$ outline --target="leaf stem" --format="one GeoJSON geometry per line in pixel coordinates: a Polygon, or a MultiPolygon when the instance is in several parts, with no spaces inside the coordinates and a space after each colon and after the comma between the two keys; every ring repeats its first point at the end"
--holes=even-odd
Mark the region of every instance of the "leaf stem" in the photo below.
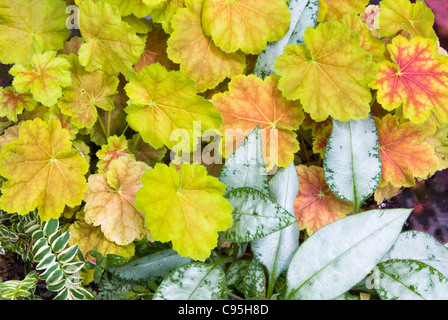
{"type": "Polygon", "coordinates": [[[134,142],[132,146],[130,151],[132,152],[130,153],[133,153],[135,149],[137,146],[137,145],[141,138],[141,134],[139,133],[137,133],[137,137],[136,137],[134,142]]]}
{"type": "Polygon", "coordinates": [[[110,135],[111,119],[111,110],[109,110],[108,113],[107,131],[107,137],[111,136],[110,135]]]}

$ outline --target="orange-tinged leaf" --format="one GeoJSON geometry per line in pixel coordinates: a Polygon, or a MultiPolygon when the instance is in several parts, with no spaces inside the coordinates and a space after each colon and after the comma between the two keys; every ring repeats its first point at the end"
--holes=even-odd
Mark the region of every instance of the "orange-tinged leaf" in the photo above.
{"type": "Polygon", "coordinates": [[[30,92],[36,101],[48,107],[55,105],[62,94],[62,88],[70,86],[72,82],[71,76],[69,70],[71,66],[70,62],[65,57],[56,57],[56,51],[48,51],[41,54],[35,54],[29,62],[24,65],[20,64],[16,64],[9,70],[10,74],[14,76],[13,86],[17,92],[22,93],[30,92]]]}
{"type": "Polygon", "coordinates": [[[401,36],[396,36],[388,47],[393,62],[385,61],[378,65],[378,74],[371,87],[378,90],[377,99],[385,109],[391,111],[403,105],[403,116],[414,123],[421,124],[428,120],[433,112],[442,123],[448,123],[448,57],[437,55],[438,46],[435,41],[419,37],[408,40],[401,36]]]}
{"type": "Polygon", "coordinates": [[[397,116],[388,114],[382,119],[375,118],[378,131],[380,154],[382,162],[382,175],[380,185],[382,187],[389,183],[395,187],[409,187],[415,185],[415,178],[424,178],[438,170],[440,165],[432,147],[428,143],[424,141],[425,135],[424,130],[419,126],[410,122],[400,124],[397,116]]]}
{"type": "Polygon", "coordinates": [[[301,229],[305,229],[309,235],[325,225],[336,220],[344,217],[353,210],[353,204],[342,200],[336,197],[330,190],[326,183],[322,167],[312,166],[308,167],[304,165],[300,165],[296,167],[299,179],[299,191],[295,201],[294,208],[295,215],[298,220],[298,224],[301,229]]]}
{"type": "Polygon", "coordinates": [[[72,54],[66,58],[71,62],[72,66],[70,70],[72,79],[72,85],[63,90],[63,97],[59,100],[58,105],[62,113],[71,117],[72,123],[79,128],[85,127],[90,128],[94,125],[97,120],[97,107],[101,108],[105,110],[110,110],[114,108],[114,99],[117,93],[117,88],[119,81],[117,77],[108,74],[100,70],[95,71],[91,73],[86,72],[80,64],[76,55],[72,54]]]}
{"type": "Polygon", "coordinates": [[[369,2],[369,0],[323,0],[326,4],[327,10],[324,21],[336,20],[340,20],[344,15],[352,12],[356,14],[362,13],[369,2]]]}
{"type": "Polygon", "coordinates": [[[39,53],[46,51],[62,49],[64,41],[70,36],[70,31],[66,26],[66,21],[69,15],[65,12],[67,7],[65,2],[60,0],[0,0],[0,61],[7,64],[18,63],[24,63],[30,60],[33,55],[39,53]]]}
{"type": "Polygon", "coordinates": [[[227,77],[231,77],[242,73],[246,65],[245,55],[240,51],[232,53],[227,53],[223,51],[213,43],[212,39],[204,34],[201,23],[201,15],[203,0],[186,0],[186,8],[179,9],[172,20],[173,31],[168,42],[167,56],[175,62],[180,64],[180,70],[186,75],[195,81],[199,93],[214,88],[227,77]]]}
{"type": "Polygon", "coordinates": [[[202,24],[205,34],[210,36],[216,45],[226,52],[234,52],[240,49],[245,53],[250,54],[258,54],[264,49],[268,41],[273,41],[280,40],[287,32],[289,28],[290,13],[285,0],[205,0],[202,10],[202,24]]]}
{"type": "Polygon", "coordinates": [[[408,0],[381,0],[381,11],[375,19],[375,31],[382,36],[391,37],[402,31],[405,31],[409,33],[411,37],[417,37],[419,36],[436,40],[437,36],[433,28],[434,22],[434,15],[431,9],[429,9],[423,0],[417,0],[415,4],[408,0]]]}
{"type": "Polygon", "coordinates": [[[120,157],[128,157],[135,160],[134,156],[128,149],[128,143],[125,136],[121,136],[119,137],[114,135],[108,138],[108,142],[102,146],[102,147],[96,154],[99,160],[97,164],[98,172],[105,172],[108,168],[111,162],[116,159],[120,157]]]}
{"type": "Polygon", "coordinates": [[[0,136],[0,153],[4,145],[6,145],[13,141],[19,140],[19,133],[20,127],[22,122],[21,122],[17,124],[9,127],[5,129],[3,133],[0,136]]]}
{"type": "Polygon", "coordinates": [[[330,116],[339,121],[358,120],[366,118],[370,110],[371,93],[368,84],[376,77],[376,65],[372,60],[372,56],[360,47],[360,39],[358,34],[354,31],[331,22],[318,24],[317,29],[309,28],[305,31],[304,44],[298,45],[292,44],[285,47],[283,55],[277,57],[274,66],[274,71],[281,76],[279,87],[286,99],[295,100],[300,99],[305,111],[309,113],[312,119],[316,121],[324,121],[330,116]]]}
{"type": "Polygon", "coordinates": [[[220,112],[223,120],[220,130],[224,140],[224,155],[228,158],[238,145],[234,145],[234,138],[241,143],[246,135],[259,125],[262,132],[263,146],[266,165],[268,170],[272,169],[275,164],[283,168],[293,161],[294,155],[299,149],[299,144],[293,131],[298,129],[304,118],[303,110],[299,102],[290,101],[284,98],[278,87],[278,76],[272,75],[263,80],[253,75],[240,75],[232,78],[228,92],[215,94],[211,100],[216,109],[220,112]]]}
{"type": "Polygon", "coordinates": [[[169,35],[164,32],[162,27],[158,25],[155,25],[152,31],[148,33],[146,42],[145,49],[138,62],[134,66],[134,71],[139,73],[144,66],[148,66],[154,63],[159,63],[169,70],[173,70],[177,69],[178,65],[168,58],[167,51],[168,46],[167,42],[169,35]]]}
{"type": "Polygon", "coordinates": [[[127,245],[142,238],[146,232],[144,224],[144,213],[136,209],[135,204],[135,194],[142,186],[141,176],[149,167],[144,163],[133,160],[127,157],[121,157],[112,161],[106,173],[101,173],[90,175],[88,179],[87,188],[84,199],[86,203],[84,210],[86,222],[95,226],[101,226],[101,229],[107,239],[121,245],[127,245]]]}
{"type": "Polygon", "coordinates": [[[82,214],[78,213],[76,217],[77,219],[69,228],[70,235],[69,244],[70,246],[77,245],[85,257],[89,252],[91,250],[96,250],[104,256],[108,254],[113,254],[131,258],[135,253],[135,246],[133,242],[125,246],[121,246],[107,239],[102,232],[100,227],[96,227],[85,222],[82,214]]]}
{"type": "Polygon", "coordinates": [[[378,187],[374,194],[374,200],[379,204],[386,200],[390,199],[399,193],[401,189],[400,187],[396,187],[392,186],[389,182],[386,185],[382,187],[378,187]]]}
{"type": "Polygon", "coordinates": [[[137,192],[136,207],[145,212],[146,227],[150,230],[153,240],[165,242],[171,241],[175,250],[182,256],[188,256],[193,259],[203,261],[209,257],[212,249],[217,246],[218,232],[228,229],[232,224],[232,205],[223,196],[226,186],[215,177],[207,176],[206,168],[198,164],[183,164],[179,173],[175,169],[164,164],[157,164],[154,168],[147,171],[142,177],[144,187],[137,192]]]}
{"type": "Polygon", "coordinates": [[[157,63],[144,67],[138,74],[134,73],[130,75],[129,82],[126,86],[125,90],[130,100],[129,104],[125,109],[129,126],[140,133],[144,141],[157,149],[165,145],[170,149],[178,143],[171,137],[175,129],[184,130],[189,134],[190,141],[181,141],[185,147],[190,146],[190,150],[194,149],[195,144],[193,140],[195,123],[199,124],[201,133],[208,129],[218,129],[222,122],[221,116],[209,101],[197,94],[197,90],[192,80],[179,71],[168,71],[157,63]]]}
{"type": "Polygon", "coordinates": [[[3,88],[0,87],[0,117],[6,117],[13,122],[17,122],[17,115],[22,113],[24,109],[31,111],[36,107],[37,103],[33,98],[31,94],[27,93],[20,94],[15,91],[13,87],[9,87],[3,88]]]}
{"type": "Polygon", "coordinates": [[[66,206],[74,207],[81,204],[86,186],[86,180],[84,176],[88,170],[88,164],[80,155],[78,151],[72,148],[68,131],[61,128],[60,122],[53,118],[47,123],[40,119],[24,122],[21,126],[19,134],[19,140],[10,143],[3,147],[0,156],[0,174],[8,180],[2,185],[1,208],[8,212],[16,212],[23,215],[28,213],[37,207],[41,220],[58,219],[66,206]]]}

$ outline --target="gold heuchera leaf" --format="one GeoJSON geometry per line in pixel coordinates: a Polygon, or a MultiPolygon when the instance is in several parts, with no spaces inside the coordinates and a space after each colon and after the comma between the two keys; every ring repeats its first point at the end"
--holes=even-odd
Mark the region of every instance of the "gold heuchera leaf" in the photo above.
{"type": "Polygon", "coordinates": [[[69,15],[65,12],[67,7],[65,1],[57,0],[0,0],[0,61],[7,64],[18,63],[25,63],[35,54],[47,51],[62,49],[64,41],[70,36],[70,31],[66,25],[66,21],[69,15]]]}
{"type": "Polygon", "coordinates": [[[86,71],[91,72],[100,69],[112,75],[118,75],[120,72],[126,75],[132,69],[132,65],[138,61],[145,48],[145,40],[139,37],[131,26],[122,20],[120,12],[117,6],[112,5],[104,0],[83,0],[79,7],[79,25],[82,36],[86,42],[82,44],[79,50],[79,61],[81,65],[85,67],[86,71]]]}
{"type": "Polygon", "coordinates": [[[149,167],[144,163],[133,160],[127,157],[121,157],[112,161],[106,173],[101,173],[90,175],[88,179],[87,188],[84,199],[86,203],[84,210],[86,222],[95,226],[101,226],[101,229],[107,239],[121,245],[127,245],[142,238],[146,232],[144,224],[144,213],[136,209],[135,204],[135,193],[142,187],[141,176],[149,167]]]}
{"type": "Polygon", "coordinates": [[[339,20],[346,14],[354,12],[353,13],[357,14],[362,13],[369,2],[369,0],[321,0],[325,2],[326,12],[325,16],[324,21],[339,20]]]}
{"type": "Polygon", "coordinates": [[[56,57],[56,51],[48,51],[41,54],[35,54],[29,62],[24,65],[20,64],[16,64],[9,70],[10,74],[14,76],[13,86],[17,92],[22,93],[30,92],[36,101],[48,107],[54,106],[62,95],[62,89],[71,85],[72,81],[69,70],[71,66],[70,62],[65,57],[56,57]]]}
{"type": "Polygon", "coordinates": [[[245,53],[250,54],[258,54],[265,48],[268,41],[273,41],[280,40],[286,33],[289,29],[290,13],[285,0],[205,0],[202,9],[202,24],[205,34],[211,37],[216,45],[226,52],[234,52],[240,49],[245,53]]]}
{"type": "Polygon", "coordinates": [[[177,139],[173,139],[174,130],[179,129],[179,133],[186,132],[189,136],[189,141],[180,141],[185,148],[190,146],[190,150],[196,147],[192,140],[195,121],[201,129],[201,133],[208,129],[218,129],[222,122],[221,115],[208,100],[198,95],[194,82],[179,71],[168,71],[158,63],[145,67],[138,73],[132,73],[129,77],[129,83],[125,86],[125,90],[130,100],[129,106],[125,109],[129,126],[140,133],[144,141],[157,149],[165,145],[170,149],[177,144],[177,139]]]}
{"type": "Polygon", "coordinates": [[[159,0],[142,0],[148,5],[154,6],[151,13],[151,17],[153,21],[162,25],[163,29],[166,33],[171,33],[173,30],[171,25],[171,21],[173,17],[180,8],[184,7],[185,0],[165,0],[163,1],[159,0]],[[153,5],[151,3],[151,2],[155,4],[153,5]]]}
{"type": "Polygon", "coordinates": [[[8,180],[2,185],[1,209],[10,212],[16,212],[23,215],[28,213],[37,207],[41,220],[58,219],[66,206],[73,207],[81,204],[86,186],[86,180],[84,176],[87,172],[89,165],[81,156],[79,151],[73,149],[67,130],[61,128],[60,122],[55,119],[50,119],[48,124],[39,118],[22,123],[19,133],[19,140],[10,143],[3,147],[0,156],[0,174],[8,180]]]}
{"type": "Polygon", "coordinates": [[[15,91],[13,87],[9,87],[3,88],[0,87],[0,117],[6,117],[13,122],[17,122],[17,115],[22,113],[24,109],[30,111],[34,110],[37,104],[30,93],[25,93],[21,94],[15,91]]]}
{"type": "Polygon", "coordinates": [[[71,69],[72,85],[63,90],[63,97],[59,100],[58,105],[62,113],[71,117],[72,123],[79,128],[91,128],[97,120],[97,107],[101,108],[108,111],[114,109],[114,99],[117,93],[117,88],[119,81],[117,77],[108,74],[100,70],[95,71],[91,73],[86,72],[80,64],[76,55],[72,54],[66,58],[71,62],[71,69]]]}
{"type": "Polygon", "coordinates": [[[128,149],[128,143],[125,136],[119,136],[121,137],[115,136],[110,136],[108,139],[107,144],[104,144],[101,148],[96,154],[99,160],[97,164],[98,172],[103,172],[107,170],[112,161],[121,157],[125,156],[135,160],[134,156],[128,149]]]}
{"type": "Polygon", "coordinates": [[[137,192],[136,207],[145,212],[146,227],[149,229],[154,240],[165,242],[171,241],[175,250],[182,256],[188,256],[193,259],[203,261],[210,255],[211,250],[217,246],[218,232],[229,228],[232,224],[232,205],[223,196],[226,186],[215,177],[207,176],[206,168],[198,164],[182,164],[179,174],[174,167],[169,167],[164,164],[156,164],[155,168],[147,171],[142,177],[144,187],[137,192]]]}
{"type": "Polygon", "coordinates": [[[199,92],[214,88],[227,77],[230,77],[242,73],[246,65],[245,55],[240,51],[233,53],[227,53],[223,51],[213,43],[212,39],[204,34],[201,23],[201,16],[203,0],[186,0],[186,8],[180,9],[172,19],[172,26],[174,30],[169,38],[167,52],[169,58],[175,62],[180,64],[180,70],[186,75],[195,81],[196,86],[199,92]]]}
{"type": "Polygon", "coordinates": [[[368,84],[374,80],[377,71],[376,65],[372,60],[372,55],[360,47],[360,38],[356,32],[332,22],[318,24],[317,29],[309,28],[305,31],[304,43],[299,46],[295,44],[286,46],[283,55],[277,58],[274,65],[275,72],[280,75],[279,88],[287,99],[294,100],[300,99],[305,111],[309,113],[312,119],[316,121],[325,121],[329,115],[339,121],[357,120],[366,118],[370,110],[371,94],[368,84]]]}

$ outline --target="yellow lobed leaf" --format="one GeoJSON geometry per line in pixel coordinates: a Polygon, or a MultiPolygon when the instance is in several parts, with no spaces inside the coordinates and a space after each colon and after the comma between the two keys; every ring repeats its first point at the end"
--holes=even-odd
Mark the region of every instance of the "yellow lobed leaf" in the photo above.
{"type": "Polygon", "coordinates": [[[129,126],[140,133],[144,141],[157,149],[165,145],[170,149],[178,143],[171,136],[175,129],[185,130],[189,135],[189,141],[180,141],[186,147],[190,146],[191,151],[195,146],[191,138],[195,136],[194,131],[194,122],[198,123],[202,133],[208,129],[218,129],[222,122],[221,116],[209,101],[198,95],[194,82],[179,71],[168,71],[157,63],[145,67],[138,73],[132,73],[129,77],[129,83],[125,86],[125,90],[130,100],[129,106],[125,109],[129,126]]]}
{"type": "Polygon", "coordinates": [[[145,4],[143,0],[108,0],[111,4],[116,5],[117,5],[120,11],[122,16],[128,16],[132,14],[139,18],[142,18],[151,14],[152,9],[148,6],[145,4]]]}
{"type": "Polygon", "coordinates": [[[440,163],[440,170],[448,168],[448,126],[444,126],[446,127],[436,129],[435,134],[426,137],[424,141],[432,146],[438,159],[440,163]]]}
{"type": "MultiPolygon", "coordinates": [[[[179,9],[184,7],[185,0],[166,0],[162,1],[158,0],[155,0],[156,2],[154,7],[151,13],[151,17],[153,21],[162,25],[163,29],[166,33],[171,33],[173,30],[171,25],[171,21],[173,17],[179,9]]],[[[144,2],[148,4],[152,0],[144,0],[144,2]]]]}
{"type": "Polygon", "coordinates": [[[294,209],[295,215],[298,220],[298,224],[300,228],[306,230],[309,235],[325,225],[344,217],[353,210],[353,204],[342,200],[336,197],[331,191],[326,183],[324,175],[323,168],[315,166],[298,165],[296,168],[300,183],[298,195],[295,200],[294,209]]]}
{"type": "Polygon", "coordinates": [[[268,41],[276,41],[281,39],[287,32],[289,28],[290,13],[285,0],[205,0],[202,10],[202,26],[206,35],[210,36],[216,45],[226,52],[234,52],[240,50],[248,54],[258,54],[265,48],[268,41]]]}
{"type": "Polygon", "coordinates": [[[114,99],[117,94],[117,88],[119,81],[117,77],[108,74],[100,70],[95,71],[92,73],[86,72],[80,64],[76,55],[72,54],[66,58],[71,62],[71,69],[72,85],[64,89],[62,98],[59,100],[58,105],[62,113],[71,117],[72,123],[79,128],[91,128],[97,120],[97,107],[101,108],[108,111],[114,109],[114,99]]]}
{"type": "Polygon", "coordinates": [[[139,37],[131,26],[122,20],[118,7],[110,4],[104,0],[83,0],[79,7],[79,21],[80,31],[85,42],[79,49],[79,61],[81,65],[85,67],[86,71],[91,72],[100,69],[112,75],[118,75],[120,72],[126,75],[132,69],[132,65],[136,63],[139,59],[144,50],[145,44],[145,40],[139,37]]]}
{"type": "Polygon", "coordinates": [[[144,187],[137,192],[136,207],[145,212],[145,222],[154,240],[165,242],[171,241],[175,250],[182,256],[188,256],[195,260],[203,261],[209,257],[212,249],[217,246],[218,232],[228,229],[232,224],[232,205],[222,196],[225,192],[226,186],[215,177],[207,176],[206,168],[198,164],[183,164],[179,173],[175,169],[164,164],[156,164],[155,168],[147,171],[142,178],[144,187]]]}
{"type": "Polygon", "coordinates": [[[13,122],[17,122],[17,115],[22,113],[24,109],[30,111],[34,110],[37,105],[31,94],[27,93],[23,93],[21,94],[15,91],[13,87],[9,87],[3,88],[0,87],[0,117],[6,117],[13,122]]]}
{"type": "Polygon", "coordinates": [[[246,65],[245,55],[241,52],[227,53],[223,51],[213,43],[212,39],[204,34],[201,23],[201,18],[202,6],[205,0],[187,0],[185,3],[186,7],[178,10],[172,21],[172,25],[173,31],[168,41],[168,57],[173,61],[180,64],[180,70],[186,75],[195,81],[196,86],[199,92],[203,92],[214,88],[227,77],[231,77],[242,73],[246,65]]]}
{"type": "Polygon", "coordinates": [[[35,54],[29,62],[24,65],[20,64],[16,64],[9,70],[10,74],[14,76],[13,85],[14,89],[20,93],[25,93],[30,92],[36,101],[48,107],[55,105],[62,94],[62,89],[71,85],[72,81],[69,70],[71,66],[70,62],[65,57],[56,57],[56,51],[48,51],[41,54],[35,54]]]}
{"type": "Polygon", "coordinates": [[[276,59],[274,70],[281,78],[279,82],[279,87],[286,99],[295,100],[300,99],[305,111],[309,113],[312,119],[316,121],[324,121],[330,116],[339,121],[357,120],[366,118],[370,110],[370,102],[372,97],[368,85],[375,77],[377,71],[371,55],[361,48],[359,35],[354,31],[331,22],[318,24],[317,29],[309,28],[305,31],[304,44],[298,45],[294,44],[286,46],[283,54],[276,59]]]}
{"type": "Polygon", "coordinates": [[[339,20],[346,14],[351,13],[359,14],[363,12],[368,4],[370,0],[322,0],[325,2],[326,12],[325,16],[324,21],[339,20]]]}
{"type": "Polygon", "coordinates": [[[224,140],[223,147],[223,153],[227,158],[252,130],[259,126],[262,131],[262,141],[265,160],[268,171],[276,165],[283,168],[293,161],[294,155],[300,148],[294,130],[298,129],[304,118],[303,110],[299,102],[289,101],[283,97],[281,91],[277,88],[278,82],[278,76],[272,75],[263,80],[253,75],[246,76],[240,75],[232,78],[228,92],[215,94],[211,100],[216,109],[220,112],[223,120],[220,130],[224,140]],[[237,140],[234,146],[234,136],[237,140]],[[271,151],[277,153],[271,155],[271,151]]]}
{"type": "Polygon", "coordinates": [[[422,124],[430,118],[433,111],[441,123],[448,123],[448,57],[437,55],[438,45],[434,40],[418,37],[408,40],[401,36],[397,36],[387,47],[390,53],[392,61],[384,61],[378,65],[378,73],[375,80],[371,85],[372,89],[377,89],[377,99],[384,109],[391,111],[403,105],[403,116],[415,124],[422,124]]]}
{"type": "Polygon", "coordinates": [[[415,178],[426,178],[440,168],[439,161],[436,156],[433,149],[428,143],[424,141],[426,135],[423,129],[419,126],[410,122],[400,124],[397,116],[388,114],[383,119],[375,118],[377,128],[379,137],[379,147],[382,164],[382,174],[380,187],[383,187],[389,183],[394,187],[410,187],[415,185],[415,178]]]}
{"type": "Polygon", "coordinates": [[[63,48],[64,41],[70,36],[70,31],[66,26],[66,21],[69,15],[66,12],[66,5],[64,1],[58,0],[0,0],[0,61],[7,64],[18,63],[23,64],[30,60],[34,54],[41,53],[45,51],[58,50],[63,48]]]}
{"type": "Polygon", "coordinates": [[[9,127],[5,129],[3,133],[0,136],[0,153],[4,145],[6,145],[13,141],[19,140],[19,132],[22,122],[21,122],[17,124],[9,127]]]}
{"type": "Polygon", "coordinates": [[[431,9],[427,7],[424,1],[418,0],[414,3],[408,0],[381,0],[381,10],[375,20],[375,31],[382,36],[391,37],[402,31],[408,32],[412,38],[419,36],[436,40],[437,36],[433,28],[434,22],[434,15],[431,9]]]}
{"type": "Polygon", "coordinates": [[[41,118],[47,122],[51,119],[53,118],[59,121],[61,125],[62,128],[68,130],[68,131],[70,135],[70,139],[72,140],[76,139],[76,135],[77,135],[79,131],[77,127],[73,125],[73,124],[70,117],[65,115],[61,113],[60,109],[56,106],[54,106],[47,109],[47,112],[42,115],[41,118]]]}
{"type": "Polygon", "coordinates": [[[400,187],[394,187],[392,184],[388,183],[385,186],[377,188],[374,194],[374,200],[379,204],[386,200],[390,199],[399,193],[401,189],[400,187]]]}
{"type": "Polygon", "coordinates": [[[84,199],[86,203],[84,210],[86,222],[95,226],[101,226],[101,229],[107,239],[114,242],[119,245],[127,245],[142,238],[146,232],[144,224],[144,213],[135,208],[135,193],[142,187],[141,176],[149,167],[144,163],[133,160],[128,157],[120,157],[110,163],[107,173],[101,173],[90,175],[88,179],[87,188],[84,199]]]}
{"type": "Polygon", "coordinates": [[[86,186],[86,180],[84,176],[87,172],[89,165],[80,155],[78,151],[72,148],[68,131],[61,128],[60,122],[55,119],[50,119],[48,124],[39,118],[22,123],[19,133],[19,140],[10,143],[3,147],[0,156],[0,174],[8,180],[2,185],[1,209],[10,212],[16,212],[23,215],[28,213],[37,207],[41,220],[57,219],[63,211],[66,205],[72,207],[81,204],[86,186]]]}
{"type": "Polygon", "coordinates": [[[102,147],[96,154],[99,160],[97,164],[98,172],[105,172],[108,168],[111,162],[116,159],[120,157],[128,157],[135,160],[134,156],[128,149],[128,143],[125,136],[119,136],[114,135],[109,137],[107,143],[102,146],[102,147]]]}

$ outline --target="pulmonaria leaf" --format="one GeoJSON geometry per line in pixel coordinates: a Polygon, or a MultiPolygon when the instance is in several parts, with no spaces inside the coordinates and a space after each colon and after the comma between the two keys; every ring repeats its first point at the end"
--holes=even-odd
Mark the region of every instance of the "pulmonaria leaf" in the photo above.
{"type": "Polygon", "coordinates": [[[183,164],[179,173],[173,168],[162,164],[156,164],[155,168],[148,170],[142,177],[144,187],[137,192],[136,207],[145,213],[146,227],[150,230],[153,240],[165,242],[171,241],[175,250],[182,256],[188,256],[195,260],[204,261],[210,254],[212,249],[217,246],[218,232],[228,229],[232,224],[232,206],[223,196],[226,186],[214,177],[208,176],[205,167],[197,164],[183,164]]]}
{"type": "Polygon", "coordinates": [[[27,121],[22,124],[19,134],[19,140],[14,141],[3,147],[0,156],[0,174],[8,180],[2,185],[1,208],[8,212],[16,212],[23,215],[28,213],[37,207],[41,220],[57,219],[63,211],[66,205],[72,207],[81,204],[86,186],[86,180],[84,176],[88,170],[88,164],[80,155],[78,151],[72,148],[68,131],[61,128],[60,122],[55,119],[50,119],[48,124],[39,118],[31,121],[27,121]]]}
{"type": "Polygon", "coordinates": [[[368,4],[370,0],[324,0],[327,8],[327,11],[325,15],[324,21],[336,20],[340,20],[345,14],[352,13],[358,14],[364,12],[365,8],[368,4]]]}
{"type": "Polygon", "coordinates": [[[393,62],[385,61],[378,65],[378,73],[375,80],[371,85],[373,89],[378,89],[377,99],[385,109],[391,111],[403,105],[403,116],[414,123],[421,124],[430,118],[432,111],[442,123],[448,123],[448,57],[437,55],[437,42],[419,37],[408,40],[401,36],[396,36],[388,47],[393,62]]]}
{"type": "Polygon", "coordinates": [[[243,140],[252,130],[259,126],[262,131],[263,146],[266,165],[268,171],[276,165],[286,167],[294,158],[294,153],[299,150],[299,144],[293,131],[298,129],[304,118],[304,114],[300,103],[286,100],[278,88],[278,77],[274,75],[267,77],[264,81],[253,75],[240,75],[232,78],[228,92],[215,94],[211,100],[216,109],[220,112],[223,120],[220,130],[224,140],[224,153],[227,158],[243,140]],[[233,145],[235,136],[237,145],[233,145]]]}
{"type": "Polygon", "coordinates": [[[71,66],[69,61],[63,57],[56,57],[56,51],[48,51],[41,54],[35,54],[29,62],[24,65],[20,64],[16,64],[9,70],[10,74],[14,76],[13,86],[17,92],[22,93],[30,92],[36,101],[48,107],[55,105],[62,94],[62,88],[70,86],[72,82],[71,75],[69,71],[71,66]]]}
{"type": "Polygon", "coordinates": [[[76,217],[77,219],[69,228],[70,235],[69,244],[70,246],[77,245],[85,257],[92,249],[98,251],[102,256],[106,256],[108,254],[113,254],[131,258],[135,253],[135,246],[133,242],[125,246],[121,246],[107,239],[102,232],[100,227],[96,227],[85,222],[83,213],[82,216],[78,213],[76,217]]]}
{"type": "Polygon", "coordinates": [[[178,65],[168,58],[167,51],[168,46],[167,42],[170,36],[170,35],[164,32],[163,28],[159,25],[155,24],[152,31],[147,34],[145,49],[138,62],[134,66],[134,72],[140,72],[142,68],[158,62],[168,70],[174,70],[178,68],[178,65]]]}
{"type": "Polygon", "coordinates": [[[15,91],[13,87],[9,87],[3,88],[0,87],[0,117],[6,117],[13,122],[17,122],[17,115],[22,113],[24,109],[30,111],[32,111],[36,106],[37,104],[30,93],[25,93],[21,94],[15,91]]]}
{"type": "Polygon", "coordinates": [[[70,36],[70,31],[66,26],[66,22],[68,15],[66,12],[66,2],[58,0],[0,0],[0,44],[0,62],[7,64],[18,63],[22,64],[31,59],[34,54],[41,53],[45,51],[58,50],[63,48],[64,41],[70,36]]]}
{"type": "Polygon", "coordinates": [[[104,144],[100,150],[96,154],[99,160],[97,164],[98,172],[105,172],[108,168],[112,161],[121,157],[128,157],[135,160],[133,155],[128,149],[128,143],[125,136],[118,136],[120,137],[114,135],[108,138],[107,144],[104,144]]]}
{"type": "Polygon", "coordinates": [[[118,75],[120,72],[126,75],[132,69],[132,65],[138,61],[145,48],[145,41],[137,35],[132,27],[121,19],[120,11],[117,6],[112,5],[104,0],[83,0],[79,7],[79,25],[82,36],[86,42],[82,44],[79,50],[79,61],[81,65],[85,67],[86,71],[91,72],[100,69],[112,75],[118,75]]]}
{"type": "Polygon", "coordinates": [[[366,118],[370,110],[371,93],[368,84],[375,79],[376,71],[376,65],[372,60],[372,56],[360,47],[360,38],[356,32],[331,22],[319,24],[316,29],[308,28],[305,32],[304,44],[298,45],[293,44],[285,47],[283,55],[278,57],[274,65],[274,70],[281,78],[279,82],[279,88],[287,99],[294,100],[300,99],[305,111],[309,113],[312,119],[316,121],[324,121],[330,116],[339,121],[358,120],[366,118]]]}
{"type": "Polygon", "coordinates": [[[210,36],[216,45],[226,52],[234,52],[240,50],[247,54],[258,54],[264,49],[268,41],[273,41],[280,40],[286,33],[289,29],[289,21],[291,16],[285,0],[205,0],[202,11],[202,24],[205,34],[210,36]]]}
{"type": "Polygon", "coordinates": [[[380,187],[384,187],[388,183],[395,187],[410,187],[416,184],[414,177],[421,178],[425,178],[439,169],[439,162],[432,147],[425,141],[425,134],[421,127],[415,124],[408,122],[400,124],[397,116],[388,114],[382,119],[375,118],[378,130],[380,154],[382,162],[382,174],[380,187]]]}
{"type": "Polygon", "coordinates": [[[84,210],[86,222],[95,226],[101,226],[101,229],[107,239],[114,242],[119,245],[127,245],[144,237],[146,230],[144,224],[144,213],[138,210],[135,206],[135,194],[142,186],[141,178],[143,174],[149,167],[144,163],[133,160],[127,157],[121,157],[112,161],[106,173],[101,173],[90,175],[88,179],[87,188],[84,199],[86,203],[84,210]]]}
{"type": "Polygon", "coordinates": [[[353,204],[342,200],[336,197],[330,190],[325,180],[323,169],[321,167],[300,165],[296,167],[299,179],[299,191],[295,201],[294,210],[300,229],[307,231],[308,235],[312,234],[317,230],[325,225],[344,217],[349,213],[353,211],[353,204]]]}
{"type": "Polygon", "coordinates": [[[419,36],[436,40],[437,36],[433,28],[434,22],[434,15],[431,9],[427,7],[424,1],[418,0],[414,3],[408,0],[382,0],[380,4],[381,6],[381,10],[375,20],[375,31],[382,36],[389,37],[394,37],[399,31],[406,31],[410,34],[411,38],[419,36]]]}
{"type": "MultiPolygon", "coordinates": [[[[130,104],[125,110],[129,126],[140,133],[144,141],[157,149],[165,145],[171,149],[178,141],[172,141],[171,134],[177,129],[186,131],[190,137],[194,137],[193,130],[195,122],[199,123],[202,133],[208,129],[218,129],[222,122],[221,116],[209,101],[198,95],[193,81],[178,71],[168,71],[158,63],[143,68],[138,74],[132,73],[129,77],[129,83],[125,86],[125,90],[130,100],[130,104]]],[[[191,150],[195,148],[195,142],[191,140],[183,143],[191,150]]]]}
{"type": "MultiPolygon", "coordinates": [[[[151,17],[154,22],[161,24],[163,28],[166,33],[171,33],[173,30],[171,25],[171,21],[173,17],[179,9],[184,7],[185,0],[165,0],[161,1],[159,0],[155,0],[155,5],[151,13],[151,17]]],[[[154,1],[148,0],[142,0],[147,4],[154,1]]]]}
{"type": "Polygon", "coordinates": [[[79,128],[91,128],[97,120],[97,107],[101,108],[105,110],[110,110],[114,108],[114,99],[117,93],[117,88],[119,81],[117,77],[108,74],[100,70],[95,71],[91,73],[86,72],[80,64],[76,55],[72,54],[67,57],[72,66],[70,70],[72,79],[72,85],[64,89],[62,98],[59,100],[58,105],[62,113],[71,117],[72,123],[79,128]]]}
{"type": "Polygon", "coordinates": [[[368,52],[372,54],[373,61],[377,63],[381,62],[385,59],[384,55],[386,48],[385,43],[381,40],[373,36],[371,31],[365,23],[361,20],[360,16],[354,13],[350,13],[345,15],[340,21],[342,25],[347,27],[355,31],[359,34],[361,41],[360,46],[368,52]]]}
{"type": "Polygon", "coordinates": [[[203,31],[201,23],[201,18],[202,6],[205,0],[187,0],[185,3],[186,7],[178,10],[172,21],[173,31],[168,41],[168,57],[173,61],[180,64],[180,70],[187,76],[194,80],[199,93],[214,88],[227,77],[231,77],[242,73],[246,65],[246,59],[244,54],[240,51],[232,53],[226,53],[216,46],[210,37],[206,36],[203,31]]]}

